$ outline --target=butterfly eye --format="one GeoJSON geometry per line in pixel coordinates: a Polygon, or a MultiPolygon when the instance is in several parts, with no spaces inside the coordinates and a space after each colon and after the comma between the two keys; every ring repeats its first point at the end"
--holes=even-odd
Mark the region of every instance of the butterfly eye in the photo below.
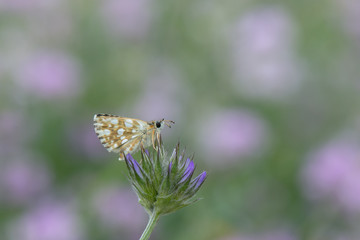
{"type": "Polygon", "coordinates": [[[161,124],[158,120],[156,123],[156,127],[159,128],[161,127],[161,124]]]}

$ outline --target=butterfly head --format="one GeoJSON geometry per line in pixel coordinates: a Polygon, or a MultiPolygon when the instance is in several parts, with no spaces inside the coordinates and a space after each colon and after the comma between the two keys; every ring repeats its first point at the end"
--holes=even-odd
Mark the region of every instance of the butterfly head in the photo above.
{"type": "Polygon", "coordinates": [[[161,130],[165,124],[167,126],[170,128],[171,128],[171,124],[172,124],[176,123],[174,121],[162,119],[163,120],[156,121],[152,121],[151,124],[152,125],[158,130],[161,130]]]}

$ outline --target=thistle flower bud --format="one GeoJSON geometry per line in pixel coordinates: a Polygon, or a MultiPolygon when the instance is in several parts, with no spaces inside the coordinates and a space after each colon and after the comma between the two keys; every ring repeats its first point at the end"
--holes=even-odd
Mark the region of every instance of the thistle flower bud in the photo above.
{"type": "Polygon", "coordinates": [[[207,176],[205,171],[192,180],[195,169],[195,165],[192,158],[185,158],[185,150],[179,155],[179,143],[175,148],[169,159],[161,144],[157,143],[157,149],[151,156],[148,150],[141,148],[141,160],[139,164],[130,154],[125,156],[125,160],[129,173],[129,178],[138,197],[140,203],[150,215],[156,214],[161,215],[170,213],[196,202],[198,199],[194,196],[204,182],[207,176]]]}

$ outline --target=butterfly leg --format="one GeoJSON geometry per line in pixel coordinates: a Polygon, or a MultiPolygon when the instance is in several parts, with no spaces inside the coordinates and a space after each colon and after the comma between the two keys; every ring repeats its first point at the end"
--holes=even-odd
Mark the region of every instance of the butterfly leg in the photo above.
{"type": "Polygon", "coordinates": [[[158,133],[156,135],[157,144],[160,146],[161,144],[161,135],[162,134],[158,133]]]}
{"type": "Polygon", "coordinates": [[[153,131],[152,134],[152,144],[154,149],[156,149],[155,146],[155,131],[153,131]]]}

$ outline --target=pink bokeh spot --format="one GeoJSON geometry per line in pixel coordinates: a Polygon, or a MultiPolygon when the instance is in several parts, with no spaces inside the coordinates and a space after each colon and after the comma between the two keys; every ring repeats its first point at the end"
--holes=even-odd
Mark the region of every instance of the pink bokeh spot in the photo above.
{"type": "Polygon", "coordinates": [[[22,13],[37,10],[44,10],[48,9],[59,2],[58,0],[1,0],[0,3],[0,11],[6,12],[8,11],[12,13],[22,13]]]}
{"type": "Polygon", "coordinates": [[[243,50],[258,54],[270,53],[272,52],[283,44],[285,52],[280,54],[286,54],[286,50],[291,46],[294,36],[294,27],[289,14],[284,9],[275,7],[271,7],[267,8],[260,8],[249,11],[241,17],[235,29],[237,36],[240,37],[236,43],[245,45],[243,50]]]}
{"type": "Polygon", "coordinates": [[[357,0],[338,0],[334,2],[338,5],[341,15],[342,13],[342,19],[344,26],[345,30],[356,40],[359,45],[360,41],[360,27],[358,23],[360,20],[360,2],[357,0]]]}
{"type": "Polygon", "coordinates": [[[308,161],[304,167],[301,177],[305,192],[305,193],[310,199],[319,200],[330,200],[344,210],[348,212],[360,212],[360,149],[358,145],[352,141],[344,140],[336,140],[326,145],[315,152],[310,156],[308,161]]]}
{"type": "Polygon", "coordinates": [[[121,229],[131,233],[137,232],[141,233],[142,228],[146,223],[147,218],[145,213],[138,201],[136,194],[131,191],[131,189],[123,188],[121,189],[113,187],[109,187],[102,189],[93,196],[92,205],[95,213],[99,218],[101,223],[106,227],[112,229],[121,229]]]}
{"type": "Polygon", "coordinates": [[[116,35],[120,35],[133,38],[142,37],[147,33],[151,19],[151,15],[150,0],[105,0],[102,7],[101,16],[104,22],[110,31],[116,35]]]}
{"type": "Polygon", "coordinates": [[[202,145],[204,153],[208,156],[209,161],[216,163],[223,164],[223,161],[236,161],[242,158],[252,157],[263,151],[265,146],[266,140],[268,136],[268,132],[266,124],[261,118],[250,112],[245,110],[225,110],[214,113],[203,121],[203,125],[199,128],[200,130],[198,141],[202,145]]]}
{"type": "Polygon", "coordinates": [[[48,202],[43,202],[38,206],[31,210],[22,217],[13,223],[10,228],[10,240],[19,240],[17,239],[27,240],[79,240],[83,239],[83,233],[80,221],[74,207],[57,201],[46,201],[48,202]]]}
{"type": "Polygon", "coordinates": [[[134,114],[147,121],[152,120],[156,120],[164,118],[166,119],[173,120],[181,118],[181,114],[183,110],[183,106],[186,101],[186,95],[187,89],[182,83],[183,81],[178,69],[164,60],[155,60],[152,64],[152,68],[147,79],[142,93],[138,99],[134,107],[134,114]]]}
{"type": "Polygon", "coordinates": [[[63,53],[55,52],[47,52],[45,53],[40,53],[28,59],[28,60],[19,70],[17,75],[19,84],[24,90],[37,96],[45,99],[62,98],[72,97],[79,92],[79,80],[80,74],[78,63],[71,57],[63,53]]]}
{"type": "Polygon", "coordinates": [[[40,195],[44,193],[48,188],[50,184],[51,180],[50,173],[44,164],[39,163],[26,158],[22,159],[15,159],[15,158],[10,161],[6,162],[1,165],[0,176],[0,191],[2,196],[1,198],[9,203],[14,204],[25,204],[30,202],[35,199],[40,195]]]}
{"type": "Polygon", "coordinates": [[[224,237],[219,239],[220,240],[296,240],[298,239],[291,231],[287,230],[279,229],[281,230],[266,231],[253,234],[239,234],[237,235],[224,237]]]}
{"type": "Polygon", "coordinates": [[[4,158],[4,156],[17,152],[21,152],[21,149],[25,144],[33,135],[35,131],[36,127],[29,128],[29,123],[23,113],[20,111],[9,110],[11,111],[0,111],[0,157],[4,158]]]}
{"type": "Polygon", "coordinates": [[[74,153],[86,156],[87,159],[95,161],[105,156],[109,157],[105,148],[103,147],[96,134],[93,126],[87,123],[79,124],[73,124],[73,121],[70,127],[69,126],[67,137],[68,135],[68,148],[74,152],[74,153]]]}
{"type": "Polygon", "coordinates": [[[234,75],[233,84],[236,90],[246,97],[273,100],[281,100],[294,94],[298,89],[302,79],[303,71],[303,67],[296,55],[294,46],[295,42],[295,31],[296,27],[290,15],[284,8],[274,6],[270,7],[257,8],[241,16],[232,29],[231,36],[234,75]]]}

